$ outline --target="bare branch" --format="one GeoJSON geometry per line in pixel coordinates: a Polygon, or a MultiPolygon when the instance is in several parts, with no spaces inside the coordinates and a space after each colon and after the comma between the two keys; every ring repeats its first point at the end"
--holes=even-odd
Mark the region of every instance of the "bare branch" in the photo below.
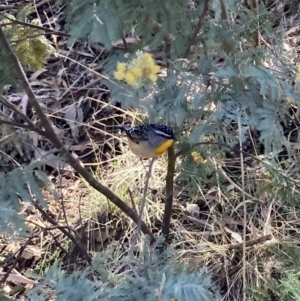
{"type": "Polygon", "coordinates": [[[0,28],[1,27],[3,27],[12,23],[13,24],[18,24],[24,26],[26,26],[32,28],[41,30],[48,33],[53,34],[59,36],[68,37],[72,36],[70,34],[58,31],[55,31],[49,28],[44,28],[44,27],[29,23],[21,21],[11,18],[8,16],[4,14],[1,14],[3,17],[11,21],[12,22],[8,24],[6,23],[1,24],[0,28]]]}
{"type": "MultiPolygon", "coordinates": [[[[21,83],[22,87],[28,96],[31,104],[36,111],[37,114],[40,119],[41,124],[44,129],[43,136],[49,140],[56,148],[60,150],[61,155],[65,158],[66,162],[70,164],[92,187],[105,196],[119,208],[136,223],[138,223],[138,214],[129,206],[109,189],[97,181],[87,169],[83,166],[78,158],[76,158],[66,149],[57,136],[48,119],[39,104],[29,83],[22,67],[17,57],[12,50],[7,40],[1,27],[0,28],[0,43],[8,60],[10,61],[21,83]]],[[[155,239],[151,231],[143,221],[141,224],[141,229],[144,234],[148,234],[153,242],[155,239]]]]}
{"type": "Polygon", "coordinates": [[[192,46],[195,44],[197,37],[198,33],[199,34],[201,27],[203,23],[203,21],[207,12],[209,8],[209,0],[205,0],[205,1],[204,5],[203,10],[199,18],[198,22],[190,39],[186,50],[185,57],[188,57],[189,54],[192,46]]]}
{"type": "Polygon", "coordinates": [[[165,240],[167,240],[169,235],[170,229],[170,224],[172,212],[173,196],[174,183],[175,165],[176,158],[174,149],[174,145],[168,149],[168,164],[166,180],[166,195],[164,213],[163,217],[162,232],[165,237],[165,240]]]}
{"type": "Polygon", "coordinates": [[[142,217],[146,203],[147,193],[151,176],[152,174],[152,170],[155,160],[155,158],[153,158],[150,163],[149,168],[146,174],[146,178],[144,190],[143,194],[143,198],[142,198],[139,210],[139,213],[137,227],[136,232],[132,240],[132,242],[130,250],[132,252],[136,243],[137,240],[140,233],[141,227],[142,217]]]}

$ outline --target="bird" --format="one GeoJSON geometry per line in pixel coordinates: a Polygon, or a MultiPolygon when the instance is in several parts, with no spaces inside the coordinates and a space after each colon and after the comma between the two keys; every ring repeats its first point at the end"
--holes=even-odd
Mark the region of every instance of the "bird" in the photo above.
{"type": "Polygon", "coordinates": [[[120,125],[119,127],[121,131],[126,133],[128,140],[129,147],[132,152],[139,157],[143,159],[156,158],[160,156],[167,151],[169,147],[173,144],[176,139],[172,127],[166,125],[149,123],[150,124],[143,124],[133,127],[126,125],[120,125]]]}

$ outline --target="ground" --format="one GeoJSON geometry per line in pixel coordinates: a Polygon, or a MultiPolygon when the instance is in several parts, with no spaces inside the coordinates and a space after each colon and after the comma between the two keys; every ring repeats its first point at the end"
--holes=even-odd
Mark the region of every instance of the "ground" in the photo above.
{"type": "MultiPolygon", "coordinates": [[[[269,174],[262,161],[244,153],[242,164],[240,155],[230,150],[221,160],[211,159],[198,165],[207,164],[213,172],[218,171],[220,178],[216,180],[210,175],[205,179],[191,178],[186,181],[175,181],[170,237],[176,245],[180,259],[195,267],[205,266],[222,292],[224,300],[234,300],[234,296],[239,296],[242,283],[242,274],[245,268],[248,284],[261,284],[261,279],[270,276],[276,269],[278,263],[269,248],[279,249],[281,241],[294,241],[299,227],[298,205],[292,202],[298,195],[298,191],[290,191],[289,179],[297,179],[298,168],[288,163],[288,156],[282,155],[282,171],[276,176],[269,174]],[[189,191],[189,180],[200,187],[196,194],[189,191]],[[272,194],[276,189],[290,194],[287,201],[279,194],[272,194]],[[242,255],[243,247],[247,247],[246,258],[242,255]],[[244,233],[248,242],[243,246],[244,233]]],[[[79,157],[85,166],[90,168],[96,178],[135,209],[140,200],[145,183],[148,161],[142,161],[129,152],[126,139],[118,130],[118,125],[125,121],[133,122],[139,117],[136,112],[123,110],[120,106],[108,104],[109,90],[101,83],[101,62],[109,53],[100,45],[88,46],[84,43],[77,43],[71,47],[67,46],[66,37],[58,35],[55,39],[50,34],[46,37],[52,41],[59,55],[49,58],[45,68],[39,71],[26,73],[38,99],[43,105],[64,144],[79,157]]],[[[76,266],[88,266],[85,255],[61,230],[64,225],[68,229],[75,229],[80,241],[88,251],[101,251],[121,244],[126,249],[134,231],[134,224],[104,197],[89,186],[66,165],[64,172],[57,172],[54,165],[47,164],[44,169],[60,196],[60,201],[54,200],[52,195],[45,192],[48,205],[46,212],[47,217],[31,205],[25,205],[24,212],[30,229],[29,238],[13,244],[9,243],[1,236],[0,246],[3,276],[8,276],[5,286],[7,293],[21,296],[26,286],[32,284],[30,277],[19,278],[26,270],[41,273],[57,259],[62,259],[65,269],[72,270],[76,266]],[[13,267],[15,277],[8,275],[13,267]]],[[[21,164],[49,156],[52,148],[46,140],[22,130],[16,133],[9,127],[2,127],[2,137],[12,136],[1,149],[1,171],[6,172],[12,170],[15,165],[11,158],[21,164]],[[25,146],[34,143],[34,149],[25,146]]],[[[162,156],[155,163],[150,182],[144,220],[155,234],[161,229],[165,195],[165,180],[167,169],[167,156],[162,156]]],[[[64,31],[64,15],[54,1],[38,1],[33,18],[39,16],[43,22],[47,20],[56,31],[64,31]]],[[[32,109],[21,92],[15,91],[9,95],[10,101],[22,106],[25,113],[32,118],[32,109]]],[[[0,11],[13,13],[17,8],[17,3],[0,4],[0,11]]],[[[245,147],[245,152],[254,153],[258,141],[249,139],[245,147]]],[[[299,42],[295,36],[288,44],[297,50],[299,42]]],[[[293,121],[285,129],[289,134],[297,123],[293,121]]],[[[178,167],[183,158],[178,158],[178,167]]]]}

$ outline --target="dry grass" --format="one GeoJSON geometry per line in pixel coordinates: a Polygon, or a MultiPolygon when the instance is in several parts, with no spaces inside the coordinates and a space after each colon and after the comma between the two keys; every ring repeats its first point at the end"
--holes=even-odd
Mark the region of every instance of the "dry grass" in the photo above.
{"type": "MultiPolygon", "coordinates": [[[[222,292],[224,301],[242,300],[243,276],[246,284],[261,287],[265,286],[264,279],[280,268],[281,264],[270,248],[280,249],[282,241],[298,244],[298,237],[300,226],[300,213],[297,201],[293,204],[290,199],[293,194],[296,199],[299,194],[296,186],[287,197],[278,189],[279,185],[270,175],[263,165],[255,161],[250,162],[251,167],[243,164],[238,156],[233,159],[225,159],[216,163],[208,153],[209,167],[218,177],[216,182],[209,178],[200,178],[198,174],[190,173],[190,178],[197,183],[198,189],[190,195],[187,184],[175,183],[174,203],[171,225],[172,248],[177,252],[178,260],[188,263],[191,268],[196,269],[204,266],[212,275],[222,292]],[[196,217],[187,210],[187,203],[193,203],[199,206],[200,214],[196,217]],[[244,241],[250,242],[250,246],[243,245],[244,241]],[[267,237],[258,243],[256,239],[267,237]],[[246,223],[246,237],[243,235],[246,223]],[[242,176],[245,181],[242,185],[242,176]]],[[[134,111],[125,111],[107,103],[106,91],[90,96],[90,91],[85,92],[84,96],[80,95],[73,85],[72,79],[66,75],[69,85],[65,90],[66,106],[84,99],[89,105],[93,104],[96,108],[88,122],[77,122],[85,138],[84,143],[91,145],[88,153],[85,149],[79,156],[87,167],[91,167],[96,179],[109,188],[133,208],[137,207],[142,198],[148,161],[142,161],[129,152],[126,140],[117,130],[117,125],[125,120],[135,123],[143,118],[134,111]]],[[[54,203],[51,198],[47,211],[60,225],[68,225],[76,230],[80,238],[89,251],[100,251],[117,246],[125,252],[129,247],[130,241],[137,227],[105,198],[72,173],[61,173],[57,175],[51,175],[62,198],[59,203],[54,203]]],[[[56,259],[63,259],[65,266],[72,268],[76,265],[84,265],[80,256],[67,239],[57,229],[46,233],[32,242],[43,253],[35,264],[29,267],[40,273],[56,259]]],[[[164,194],[167,165],[167,156],[162,156],[155,163],[151,178],[143,219],[156,234],[160,234],[164,203],[164,194]]],[[[95,63],[78,57],[64,57],[70,66],[64,61],[58,73],[63,74],[62,69],[79,65],[93,78],[99,76],[100,72],[93,67],[95,63]]],[[[44,219],[31,208],[30,219],[39,225],[48,226],[44,219]]],[[[2,126],[0,136],[1,141],[12,135],[11,131],[2,126]]],[[[180,174],[179,168],[184,158],[178,158],[176,179],[180,174]]],[[[56,110],[50,117],[63,120],[56,110]]],[[[298,181],[297,170],[288,176],[298,181]]],[[[77,79],[86,73],[78,69],[77,79]]],[[[288,171],[291,165],[289,163],[281,173],[288,171]]],[[[8,157],[12,154],[5,148],[8,157]]],[[[9,141],[14,145],[19,142],[9,141]]],[[[65,46],[57,45],[59,49],[65,46]]],[[[37,229],[32,225],[32,231],[37,229]]]]}
{"type": "MultiPolygon", "coordinates": [[[[243,279],[243,269],[245,269],[246,281],[247,286],[263,287],[265,278],[269,277],[279,265],[269,247],[280,248],[280,241],[293,241],[292,233],[299,228],[299,211],[279,194],[273,195],[271,180],[266,176],[268,172],[264,167],[256,163],[251,168],[244,165],[245,171],[245,202],[242,201],[242,193],[240,171],[235,170],[234,174],[230,173],[229,168],[236,164],[231,160],[226,160],[213,167],[230,181],[220,183],[209,189],[201,189],[201,183],[203,179],[199,179],[199,197],[187,201],[200,205],[200,218],[195,218],[186,210],[186,201],[182,201],[185,187],[181,187],[175,195],[171,231],[173,242],[172,247],[178,252],[178,259],[187,263],[193,268],[206,267],[224,292],[224,300],[240,300],[242,291],[243,279]],[[244,259],[242,255],[243,227],[245,221],[247,226],[247,234],[246,239],[250,246],[246,248],[244,259]],[[255,243],[260,237],[267,237],[259,243],[255,243]],[[267,190],[261,190],[262,186],[269,186],[267,190]],[[245,203],[247,210],[245,216],[243,208],[245,203]]],[[[117,193],[120,197],[131,205],[138,204],[141,199],[144,183],[146,168],[146,162],[142,162],[128,151],[125,141],[121,147],[123,154],[118,156],[106,163],[103,169],[100,165],[96,175],[99,180],[117,193]]],[[[151,179],[144,219],[152,229],[159,232],[159,226],[163,212],[163,191],[165,186],[166,164],[166,157],[162,157],[156,163],[151,179]],[[157,189],[155,194],[150,192],[157,189]]],[[[116,208],[110,207],[106,201],[87,188],[87,195],[89,199],[81,210],[86,220],[93,221],[94,228],[104,228],[107,234],[112,226],[112,220],[108,221],[105,225],[96,220],[95,208],[113,213],[120,217],[116,208]]],[[[126,226],[122,228],[123,233],[120,243],[127,245],[134,232],[135,225],[125,222],[126,226]]],[[[113,236],[111,232],[105,236],[113,236]]]]}
{"type": "MultiPolygon", "coordinates": [[[[191,177],[198,182],[198,192],[189,198],[188,188],[181,183],[176,182],[173,211],[171,225],[172,248],[177,252],[178,260],[185,262],[193,269],[206,267],[223,293],[223,300],[241,300],[244,274],[247,286],[264,287],[264,279],[270,276],[280,265],[269,247],[280,248],[281,241],[297,242],[300,214],[297,204],[293,204],[277,191],[274,181],[264,166],[254,161],[251,167],[244,165],[245,184],[243,190],[241,182],[241,172],[239,158],[232,160],[225,159],[216,163],[212,155],[207,164],[219,175],[219,181],[215,182],[210,179],[199,178],[191,173],[191,177]],[[193,203],[199,206],[200,214],[196,217],[187,210],[187,203],[193,203]],[[254,243],[245,249],[245,258],[243,258],[243,240],[254,243]],[[243,237],[243,226],[246,221],[247,237],[243,237]],[[266,239],[256,244],[257,238],[266,237],[266,239]],[[243,202],[243,194],[247,195],[243,202]],[[244,210],[246,204],[246,216],[244,210]]],[[[48,210],[61,225],[68,225],[75,229],[89,251],[101,251],[119,245],[126,252],[137,227],[105,198],[74,175],[69,178],[68,174],[60,174],[57,179],[57,185],[68,180],[68,184],[57,190],[63,195],[63,201],[56,203],[51,202],[48,210]]],[[[118,133],[109,133],[111,145],[118,146],[121,152],[106,154],[107,160],[96,162],[93,167],[94,176],[104,185],[108,187],[132,207],[137,207],[142,198],[148,161],[142,161],[128,151],[127,140],[118,133]]],[[[40,260],[31,268],[40,273],[55,260],[61,258],[70,270],[83,263],[78,254],[59,230],[55,230],[36,241],[42,253],[40,260]]],[[[155,162],[152,174],[143,218],[155,234],[160,233],[164,204],[164,193],[167,164],[167,157],[163,156],[155,162]]],[[[103,151],[104,145],[94,145],[93,152],[103,151]]],[[[39,223],[46,223],[36,212],[35,221],[39,223]]],[[[179,174],[179,166],[182,162],[178,159],[176,178],[179,174]]],[[[122,117],[129,120],[132,115],[122,117]]],[[[294,195],[299,194],[295,187],[294,195]]],[[[87,166],[93,165],[86,161],[87,166]]]]}

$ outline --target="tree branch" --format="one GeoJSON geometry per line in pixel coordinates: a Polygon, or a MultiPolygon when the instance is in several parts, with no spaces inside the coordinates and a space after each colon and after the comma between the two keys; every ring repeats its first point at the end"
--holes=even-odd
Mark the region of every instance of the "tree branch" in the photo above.
{"type": "Polygon", "coordinates": [[[1,279],[0,283],[1,285],[5,283],[8,278],[10,274],[16,266],[17,264],[20,260],[23,253],[27,246],[31,241],[33,237],[31,237],[26,240],[26,241],[14,255],[18,254],[13,261],[13,262],[6,272],[2,279],[1,279]]]}
{"type": "MultiPolygon", "coordinates": [[[[109,189],[97,181],[81,163],[78,158],[75,158],[64,146],[59,139],[39,104],[23,70],[21,64],[8,43],[1,27],[0,28],[0,44],[7,58],[11,63],[21,83],[22,87],[28,96],[31,103],[41,121],[41,124],[44,129],[43,136],[49,140],[56,148],[60,150],[61,155],[65,158],[66,162],[70,164],[92,187],[105,196],[119,208],[136,223],[138,223],[138,214],[129,206],[109,189]]],[[[155,240],[155,239],[151,231],[143,221],[141,227],[142,232],[151,236],[151,240],[155,240]]]]}
{"type": "MultiPolygon", "coordinates": [[[[41,30],[50,34],[53,34],[59,36],[67,37],[71,37],[71,35],[70,34],[58,31],[55,31],[49,28],[45,28],[41,26],[25,22],[21,21],[11,18],[8,16],[4,14],[1,14],[3,17],[11,21],[12,24],[18,24],[24,26],[26,26],[32,28],[41,30]]],[[[5,26],[10,24],[4,23],[0,26],[0,27],[4,27],[5,26]]]]}
{"type": "Polygon", "coordinates": [[[168,149],[168,166],[166,180],[166,193],[165,206],[163,218],[162,228],[162,232],[165,238],[165,242],[168,239],[170,230],[170,224],[172,212],[173,196],[174,183],[175,165],[176,158],[174,149],[174,145],[168,149]]]}
{"type": "Polygon", "coordinates": [[[152,170],[155,160],[153,157],[150,163],[149,168],[146,174],[146,178],[145,185],[141,202],[139,210],[138,220],[136,232],[132,240],[131,247],[129,253],[133,252],[135,246],[140,233],[141,227],[142,218],[144,210],[146,204],[147,194],[148,189],[150,180],[152,174],[152,170]]]}
{"type": "Polygon", "coordinates": [[[31,126],[26,124],[23,124],[15,122],[2,119],[0,119],[0,124],[5,124],[10,126],[15,127],[23,128],[29,130],[33,130],[31,126]]]}
{"type": "Polygon", "coordinates": [[[11,103],[2,96],[0,94],[0,102],[4,105],[10,109],[15,113],[23,120],[28,124],[24,124],[16,123],[12,121],[1,119],[0,118],[0,123],[18,127],[33,130],[31,131],[35,131],[41,135],[44,135],[44,130],[35,125],[28,117],[24,114],[12,103],[11,103]]]}
{"type": "Polygon", "coordinates": [[[58,223],[53,219],[50,216],[50,215],[45,212],[39,204],[35,201],[33,204],[35,207],[47,221],[53,225],[58,227],[62,233],[64,233],[74,244],[80,251],[84,256],[88,262],[89,263],[91,263],[92,260],[85,247],[81,242],[76,232],[74,230],[76,237],[69,232],[65,227],[60,227],[58,223]]]}
{"type": "MultiPolygon", "coordinates": [[[[264,242],[272,240],[272,235],[265,235],[245,242],[245,246],[247,247],[245,248],[254,246],[258,244],[264,243],[264,242]]],[[[226,246],[220,246],[223,247],[227,247],[228,250],[239,249],[243,249],[243,243],[237,243],[239,244],[234,244],[226,246]]]]}
{"type": "Polygon", "coordinates": [[[195,44],[197,37],[197,36],[199,33],[204,19],[207,12],[209,8],[209,0],[205,0],[205,1],[204,5],[203,10],[199,18],[198,22],[190,39],[188,43],[188,45],[185,53],[185,57],[188,57],[189,54],[192,46],[195,44]]]}

